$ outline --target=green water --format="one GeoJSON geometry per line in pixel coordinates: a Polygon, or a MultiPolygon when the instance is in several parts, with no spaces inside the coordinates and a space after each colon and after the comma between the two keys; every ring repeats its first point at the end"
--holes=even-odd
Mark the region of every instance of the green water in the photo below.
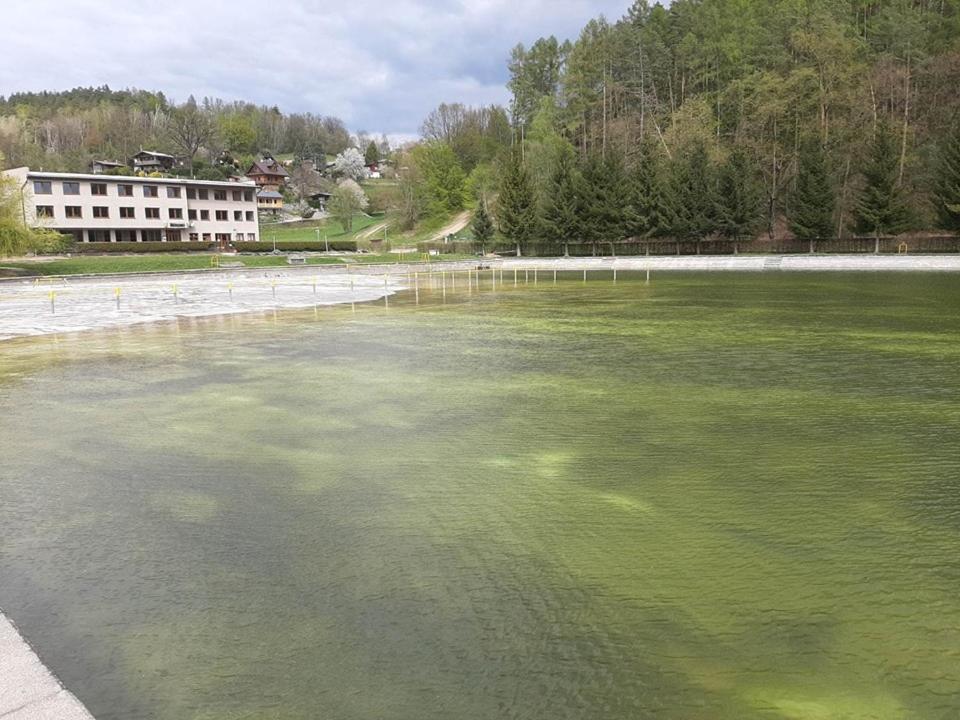
{"type": "Polygon", "coordinates": [[[957,718],[960,696],[960,279],[949,275],[701,275],[559,281],[463,293],[425,290],[368,306],[189,322],[0,344],[0,603],[53,669],[100,720],[288,718],[468,719],[651,718],[666,720],[873,720],[957,718]]]}

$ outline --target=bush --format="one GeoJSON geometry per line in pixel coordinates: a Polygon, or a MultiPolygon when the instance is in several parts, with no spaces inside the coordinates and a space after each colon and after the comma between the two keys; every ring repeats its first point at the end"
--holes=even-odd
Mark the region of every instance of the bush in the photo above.
{"type": "Polygon", "coordinates": [[[73,247],[74,252],[81,254],[150,253],[185,252],[208,252],[217,248],[216,243],[191,242],[174,241],[166,242],[153,241],[141,242],[122,241],[124,242],[90,242],[76,243],[73,247]]]}
{"type": "MultiPolygon", "coordinates": [[[[303,251],[322,252],[326,250],[328,246],[331,251],[344,252],[357,252],[357,242],[352,240],[329,240],[329,242],[317,241],[293,241],[277,243],[277,250],[286,252],[293,251],[303,251]]],[[[238,241],[231,243],[238,252],[263,253],[269,253],[273,251],[273,243],[263,240],[259,242],[253,241],[238,241]]]]}

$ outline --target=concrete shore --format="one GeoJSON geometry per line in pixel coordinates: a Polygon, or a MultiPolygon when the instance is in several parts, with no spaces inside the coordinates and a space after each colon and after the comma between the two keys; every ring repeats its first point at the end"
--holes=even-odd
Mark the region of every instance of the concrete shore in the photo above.
{"type": "Polygon", "coordinates": [[[373,301],[406,288],[412,272],[466,272],[480,267],[510,270],[607,271],[695,272],[730,271],[744,272],[825,271],[852,272],[960,272],[960,255],[856,255],[710,256],[687,256],[552,258],[486,258],[467,261],[379,265],[285,267],[27,279],[19,278],[0,281],[0,340],[17,337],[64,333],[185,318],[373,301]]]}
{"type": "Polygon", "coordinates": [[[93,716],[85,708],[56,678],[45,666],[7,618],[0,612],[0,720],[93,720],[93,716]]]}

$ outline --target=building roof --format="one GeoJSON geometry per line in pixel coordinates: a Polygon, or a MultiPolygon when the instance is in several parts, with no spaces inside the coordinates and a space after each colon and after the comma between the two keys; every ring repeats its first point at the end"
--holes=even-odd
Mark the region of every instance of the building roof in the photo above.
{"type": "Polygon", "coordinates": [[[93,160],[92,164],[115,167],[123,167],[127,164],[122,162],[117,161],[107,160],[93,160]]]}
{"type": "Polygon", "coordinates": [[[255,174],[273,175],[283,177],[288,177],[289,173],[277,162],[271,158],[254,162],[246,174],[248,175],[255,174]]]}
{"type": "Polygon", "coordinates": [[[257,198],[274,199],[282,199],[282,194],[278,192],[272,191],[261,191],[257,193],[257,198]]]}
{"type": "Polygon", "coordinates": [[[169,154],[152,151],[145,150],[141,150],[132,157],[137,158],[143,156],[147,156],[156,159],[165,159],[176,160],[175,156],[169,154]]]}
{"type": "Polygon", "coordinates": [[[95,182],[116,182],[171,185],[171,184],[194,185],[244,187],[252,189],[256,187],[255,183],[251,180],[239,182],[228,180],[215,181],[176,177],[153,178],[149,177],[118,175],[110,175],[87,173],[70,173],[37,171],[26,168],[26,174],[29,179],[39,178],[57,180],[87,180],[95,182]]]}

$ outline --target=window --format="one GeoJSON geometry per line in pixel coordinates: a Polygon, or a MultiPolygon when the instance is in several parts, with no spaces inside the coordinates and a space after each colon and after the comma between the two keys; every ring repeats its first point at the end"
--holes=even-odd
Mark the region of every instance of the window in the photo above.
{"type": "Polygon", "coordinates": [[[197,218],[197,211],[193,209],[188,209],[188,219],[191,220],[196,220],[197,218]]]}
{"type": "Polygon", "coordinates": [[[181,208],[168,208],[168,215],[170,219],[182,219],[183,216],[181,208]]]}
{"type": "Polygon", "coordinates": [[[235,221],[242,221],[243,217],[243,212],[238,210],[233,212],[233,216],[235,221]]]}
{"type": "Polygon", "coordinates": [[[35,194],[52,194],[52,181],[34,181],[33,185],[35,194]]]}
{"type": "Polygon", "coordinates": [[[197,242],[199,239],[199,234],[197,233],[189,233],[189,240],[192,242],[197,242]]]}
{"type": "Polygon", "coordinates": [[[161,230],[142,230],[142,236],[144,241],[148,241],[153,242],[161,241],[161,230]]]}
{"type": "Polygon", "coordinates": [[[91,183],[91,194],[95,196],[107,196],[107,185],[104,183],[91,183]]]}
{"type": "Polygon", "coordinates": [[[248,202],[252,202],[254,198],[254,195],[252,190],[247,190],[243,192],[244,198],[244,200],[248,202]]]}
{"type": "Polygon", "coordinates": [[[228,214],[226,210],[216,210],[216,220],[220,221],[224,221],[228,220],[228,214]]]}
{"type": "Polygon", "coordinates": [[[197,189],[197,195],[198,199],[203,200],[208,200],[208,190],[204,188],[197,189]]]}
{"type": "Polygon", "coordinates": [[[80,183],[72,181],[64,181],[62,187],[64,195],[80,195],[80,183]]]}
{"type": "Polygon", "coordinates": [[[256,240],[256,234],[254,233],[248,233],[247,236],[247,240],[251,242],[255,242],[256,240]]]}
{"type": "Polygon", "coordinates": [[[105,206],[93,206],[93,218],[109,218],[109,208],[105,206]]]}
{"type": "Polygon", "coordinates": [[[65,206],[65,214],[66,218],[82,218],[82,210],[81,206],[65,206]]]}
{"type": "Polygon", "coordinates": [[[196,189],[191,187],[190,187],[186,189],[186,195],[187,199],[196,199],[196,189]]]}
{"type": "Polygon", "coordinates": [[[201,210],[200,211],[200,219],[203,221],[208,221],[210,218],[209,210],[203,209],[201,210]]]}
{"type": "Polygon", "coordinates": [[[202,233],[202,238],[204,242],[210,242],[211,240],[211,234],[209,233],[202,233]]]}
{"type": "Polygon", "coordinates": [[[239,242],[243,242],[244,240],[244,234],[242,233],[236,233],[236,241],[239,242]]]}
{"type": "Polygon", "coordinates": [[[225,190],[214,190],[214,200],[225,201],[227,198],[225,190]]]}
{"type": "Polygon", "coordinates": [[[54,218],[54,210],[53,206],[45,205],[36,205],[36,218],[54,218]]]}
{"type": "Polygon", "coordinates": [[[111,242],[111,234],[109,230],[92,230],[88,232],[90,238],[92,242],[111,242]]]}
{"type": "Polygon", "coordinates": [[[118,241],[133,242],[137,242],[137,230],[117,230],[116,233],[118,241]]]}
{"type": "Polygon", "coordinates": [[[240,201],[242,196],[242,191],[238,190],[234,190],[232,193],[232,199],[235,201],[240,201]]]}
{"type": "Polygon", "coordinates": [[[148,219],[159,219],[160,215],[159,208],[153,207],[145,208],[145,217],[148,219]]]}
{"type": "Polygon", "coordinates": [[[246,221],[254,221],[254,212],[252,211],[246,211],[245,216],[246,214],[246,221]]]}
{"type": "Polygon", "coordinates": [[[167,198],[181,198],[181,188],[177,187],[167,187],[167,198]]]}
{"type": "Polygon", "coordinates": [[[118,184],[118,196],[123,197],[133,197],[133,185],[125,184],[118,184]]]}
{"type": "Polygon", "coordinates": [[[121,207],[119,210],[120,218],[125,219],[131,219],[135,218],[135,207],[121,207]]]}
{"type": "Polygon", "coordinates": [[[215,236],[217,242],[222,243],[229,243],[230,239],[230,233],[216,233],[215,236]]]}
{"type": "Polygon", "coordinates": [[[143,193],[144,197],[153,198],[158,197],[158,189],[156,186],[146,185],[143,188],[143,193]]]}
{"type": "Polygon", "coordinates": [[[182,240],[181,233],[179,230],[168,230],[166,236],[167,241],[178,242],[182,240]]]}

